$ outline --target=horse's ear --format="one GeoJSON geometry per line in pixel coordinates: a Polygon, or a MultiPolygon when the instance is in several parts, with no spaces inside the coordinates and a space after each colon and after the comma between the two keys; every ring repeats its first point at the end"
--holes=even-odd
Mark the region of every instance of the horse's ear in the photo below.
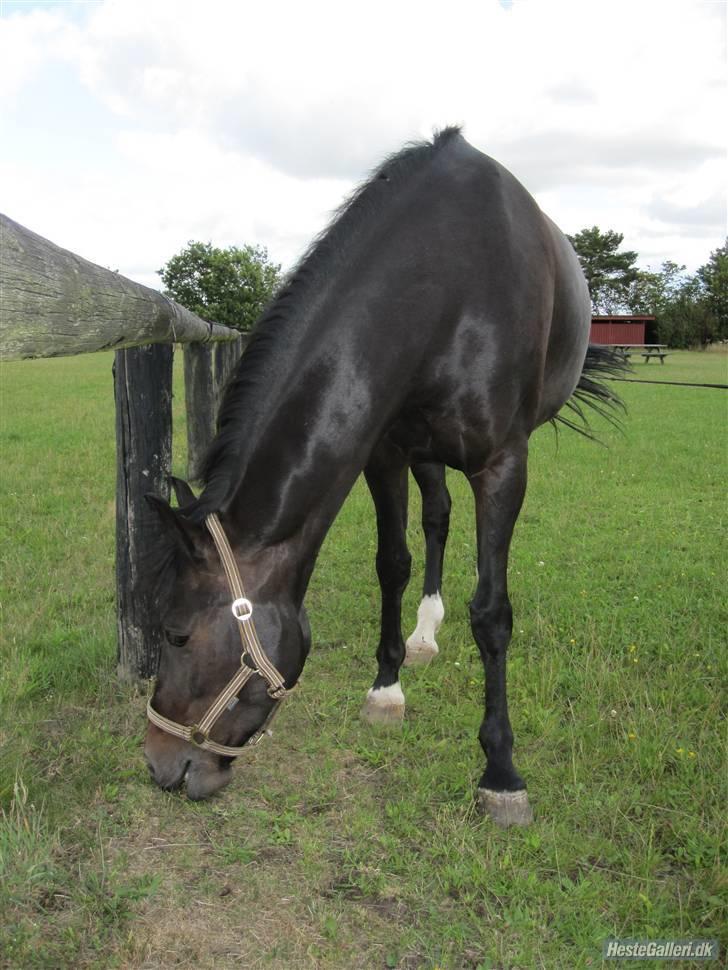
{"type": "Polygon", "coordinates": [[[196,503],[196,497],[189,484],[185,481],[170,475],[169,481],[174,491],[178,504],[181,508],[196,503]]]}
{"type": "Polygon", "coordinates": [[[151,508],[156,512],[166,529],[170,532],[181,551],[193,561],[198,561],[203,558],[202,538],[202,530],[179,514],[163,499],[152,493],[147,493],[144,497],[151,508]]]}

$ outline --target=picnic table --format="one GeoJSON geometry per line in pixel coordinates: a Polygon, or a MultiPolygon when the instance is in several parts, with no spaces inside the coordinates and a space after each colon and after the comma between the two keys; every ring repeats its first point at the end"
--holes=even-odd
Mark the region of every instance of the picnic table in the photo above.
{"type": "Polygon", "coordinates": [[[623,355],[628,360],[632,354],[640,353],[646,364],[652,359],[657,357],[662,365],[667,355],[667,345],[663,344],[613,344],[612,347],[623,355]]]}

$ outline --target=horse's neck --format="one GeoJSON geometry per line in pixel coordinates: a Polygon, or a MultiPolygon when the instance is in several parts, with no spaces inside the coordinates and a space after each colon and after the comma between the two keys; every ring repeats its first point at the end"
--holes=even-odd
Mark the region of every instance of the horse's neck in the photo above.
{"type": "Polygon", "coordinates": [[[392,403],[373,391],[374,375],[383,363],[356,361],[344,342],[317,355],[309,353],[293,368],[283,366],[274,378],[277,392],[267,395],[268,411],[260,415],[254,426],[240,430],[249,437],[244,473],[225,515],[238,536],[242,553],[258,560],[269,586],[289,585],[295,600],[302,599],[322,542],[340,508],[367,461],[386,423],[392,403]]]}

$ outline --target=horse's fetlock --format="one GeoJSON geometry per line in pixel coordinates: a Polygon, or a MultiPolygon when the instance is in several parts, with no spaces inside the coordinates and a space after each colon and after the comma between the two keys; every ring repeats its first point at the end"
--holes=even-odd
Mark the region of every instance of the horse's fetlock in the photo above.
{"type": "Polygon", "coordinates": [[[497,752],[512,751],[514,737],[512,730],[509,724],[504,724],[495,720],[491,721],[486,720],[481,727],[479,734],[480,742],[488,758],[497,752]]]}

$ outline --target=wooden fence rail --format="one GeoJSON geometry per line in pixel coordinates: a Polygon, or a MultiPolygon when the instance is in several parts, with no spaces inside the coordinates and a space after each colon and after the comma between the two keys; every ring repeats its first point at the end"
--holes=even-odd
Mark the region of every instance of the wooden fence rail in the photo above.
{"type": "Polygon", "coordinates": [[[235,340],[239,335],[237,331],[206,321],[158,292],[90,262],[58,246],[0,213],[0,359],[59,356],[157,343],[180,343],[235,340]]]}

